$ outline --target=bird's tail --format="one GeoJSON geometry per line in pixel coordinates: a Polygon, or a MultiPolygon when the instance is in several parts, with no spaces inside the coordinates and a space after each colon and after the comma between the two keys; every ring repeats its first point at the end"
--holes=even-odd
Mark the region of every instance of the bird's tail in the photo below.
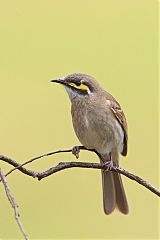
{"type": "Polygon", "coordinates": [[[120,174],[116,172],[109,171],[107,172],[102,170],[102,178],[103,194],[103,198],[104,212],[107,214],[109,214],[113,212],[116,207],[121,213],[126,214],[127,214],[129,210],[128,208],[128,204],[125,192],[120,174]]]}

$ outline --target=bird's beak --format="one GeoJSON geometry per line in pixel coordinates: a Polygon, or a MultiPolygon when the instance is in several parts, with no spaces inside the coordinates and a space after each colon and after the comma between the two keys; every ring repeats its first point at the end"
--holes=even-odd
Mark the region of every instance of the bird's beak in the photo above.
{"type": "Polygon", "coordinates": [[[64,78],[58,78],[60,79],[51,80],[50,82],[63,84],[64,86],[66,84],[64,80],[64,78]]]}

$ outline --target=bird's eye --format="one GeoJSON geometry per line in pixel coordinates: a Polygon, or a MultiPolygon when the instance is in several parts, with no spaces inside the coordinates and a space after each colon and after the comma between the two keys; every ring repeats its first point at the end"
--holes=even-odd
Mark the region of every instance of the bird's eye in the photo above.
{"type": "Polygon", "coordinates": [[[81,81],[79,81],[75,82],[76,87],[77,86],[80,86],[81,85],[81,81]]]}

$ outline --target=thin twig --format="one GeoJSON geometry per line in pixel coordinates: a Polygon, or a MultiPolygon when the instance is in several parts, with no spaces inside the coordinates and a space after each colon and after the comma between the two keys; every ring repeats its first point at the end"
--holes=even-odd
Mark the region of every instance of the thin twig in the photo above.
{"type": "Polygon", "coordinates": [[[18,211],[18,206],[12,193],[9,187],[8,183],[2,170],[1,168],[0,170],[0,177],[5,189],[7,197],[11,205],[14,210],[15,218],[19,227],[19,228],[22,233],[24,237],[24,239],[29,240],[29,238],[27,234],[24,229],[24,228],[20,219],[20,215],[18,211]]]}
{"type": "MultiPolygon", "coordinates": [[[[37,160],[41,158],[42,158],[56,154],[61,153],[66,153],[73,152],[73,149],[69,149],[65,150],[59,150],[55,151],[40,155],[41,156],[35,157],[27,161],[22,164],[19,164],[21,165],[15,167],[6,173],[5,176],[7,176],[17,169],[32,162],[37,160]]],[[[76,147],[80,149],[78,150],[84,150],[94,152],[98,155],[98,153],[94,150],[85,148],[84,146],[78,146],[76,147]]]]}
{"type": "Polygon", "coordinates": [[[71,150],[59,150],[57,151],[51,152],[41,155],[37,157],[35,157],[27,161],[22,164],[20,164],[20,165],[15,167],[5,174],[5,176],[7,176],[17,169],[32,162],[44,157],[59,153],[71,152],[71,150]]]}
{"type": "MultiPolygon", "coordinates": [[[[70,168],[86,168],[99,169],[103,169],[108,171],[108,165],[107,161],[106,164],[95,163],[81,162],[61,162],[56,166],[48,170],[37,175],[38,180],[40,180],[53,174],[62,170],[70,168]]],[[[112,171],[117,172],[125,176],[130,179],[135,181],[141,185],[145,187],[151,191],[155,194],[160,197],[160,191],[154,187],[149,183],[141,178],[119,167],[114,166],[113,165],[109,171],[112,171]]]]}
{"type": "MultiPolygon", "coordinates": [[[[60,163],[56,166],[49,169],[43,172],[36,172],[25,168],[20,164],[16,162],[16,161],[2,155],[0,155],[0,160],[4,161],[14,166],[15,167],[17,167],[17,169],[27,175],[38,178],[38,180],[40,180],[53,174],[59,171],[66,169],[75,167],[78,168],[87,168],[98,169],[102,169],[106,170],[108,166],[107,165],[107,164],[94,163],[82,162],[64,162],[60,163]]],[[[141,178],[119,167],[115,166],[114,165],[111,169],[111,171],[114,171],[119,173],[133,180],[142,185],[151,191],[158,196],[160,196],[160,191],[147,182],[141,178]]],[[[72,150],[61,150],[59,151],[50,153],[42,155],[39,157],[33,159],[37,159],[44,156],[48,156],[59,152],[72,152],[72,150]]],[[[97,154],[94,150],[89,150],[94,152],[97,154]]]]}
{"type": "Polygon", "coordinates": [[[23,167],[20,166],[22,165],[18,163],[14,160],[6,156],[2,155],[0,155],[0,160],[1,160],[8,163],[13,166],[17,168],[17,169],[25,174],[30,176],[35,177],[37,176],[38,172],[35,172],[31,170],[27,169],[23,167]]]}

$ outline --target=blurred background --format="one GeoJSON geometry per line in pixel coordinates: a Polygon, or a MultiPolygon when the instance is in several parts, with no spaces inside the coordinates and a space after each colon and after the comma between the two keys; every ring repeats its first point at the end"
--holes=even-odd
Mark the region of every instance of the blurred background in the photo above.
{"type": "MultiPolygon", "coordinates": [[[[52,0],[40,1],[9,0],[1,1],[0,14],[0,70],[0,154],[9,156],[21,163],[31,158],[50,151],[69,148],[79,144],[72,127],[70,112],[70,103],[67,95],[61,86],[50,84],[50,80],[58,77],[62,77],[74,72],[83,72],[94,76],[100,84],[115,96],[122,106],[127,118],[129,129],[129,152],[127,158],[121,157],[120,166],[143,178],[158,188],[158,78],[157,73],[158,65],[157,48],[158,40],[157,1],[143,0],[128,1],[128,0],[115,1],[107,0],[52,0]]],[[[100,170],[70,169],[55,174],[39,182],[33,178],[16,171],[7,178],[9,184],[20,207],[21,218],[25,228],[31,239],[60,239],[150,239],[158,239],[158,197],[136,183],[127,178],[123,177],[130,207],[130,214],[125,216],[116,211],[111,216],[106,216],[103,211],[101,181],[101,174],[100,170]]],[[[11,238],[18,239],[22,237],[13,216],[13,212],[6,198],[2,185],[0,185],[0,238],[4,239],[11,238]]],[[[72,155],[65,153],[42,159],[26,167],[38,171],[43,171],[62,161],[77,161],[72,155]]],[[[99,162],[97,158],[93,153],[82,152],[79,161],[99,162]]],[[[5,172],[11,168],[8,164],[0,162],[0,166],[5,172]]]]}

